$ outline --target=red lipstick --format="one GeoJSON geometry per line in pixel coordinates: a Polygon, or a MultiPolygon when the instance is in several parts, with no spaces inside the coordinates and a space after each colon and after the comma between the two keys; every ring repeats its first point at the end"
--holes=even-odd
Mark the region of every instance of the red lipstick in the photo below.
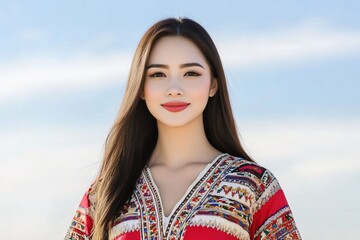
{"type": "Polygon", "coordinates": [[[168,102],[160,105],[162,106],[167,110],[171,112],[178,112],[184,110],[188,105],[189,107],[190,103],[182,102],[168,102]]]}

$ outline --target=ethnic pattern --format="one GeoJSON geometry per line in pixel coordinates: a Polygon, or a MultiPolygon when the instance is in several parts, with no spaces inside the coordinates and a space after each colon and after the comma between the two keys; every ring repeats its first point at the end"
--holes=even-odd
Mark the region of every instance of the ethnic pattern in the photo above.
{"type": "Polygon", "coordinates": [[[139,207],[140,205],[136,202],[138,202],[134,194],[133,194],[129,202],[125,204],[119,214],[119,217],[115,219],[114,224],[113,222],[114,227],[111,229],[110,234],[110,239],[114,239],[118,236],[129,232],[139,231],[140,229],[140,216],[139,207]]]}
{"type": "MultiPolygon", "coordinates": [[[[160,239],[175,240],[182,239],[186,240],[197,239],[237,239],[241,240],[252,239],[301,239],[299,232],[296,227],[292,214],[282,190],[277,180],[271,172],[255,163],[223,153],[211,162],[200,174],[188,190],[186,194],[178,203],[174,209],[167,225],[164,224],[162,204],[158,190],[149,170],[145,168],[138,180],[133,194],[130,201],[119,212],[118,218],[114,221],[110,235],[110,239],[160,239]]],[[[83,200],[76,214],[65,239],[87,239],[90,235],[92,210],[93,210],[92,202],[83,200]]]]}
{"type": "Polygon", "coordinates": [[[210,191],[217,182],[216,180],[221,176],[221,174],[226,168],[228,164],[224,160],[226,155],[223,155],[215,161],[210,167],[203,177],[197,183],[192,189],[180,206],[174,213],[170,220],[170,223],[175,216],[176,218],[171,227],[171,231],[169,224],[165,234],[169,234],[169,239],[182,239],[183,233],[188,223],[190,218],[195,214],[194,208],[206,199],[205,198],[210,191]]]}
{"type": "Polygon", "coordinates": [[[161,227],[160,222],[162,222],[162,217],[158,208],[160,206],[161,206],[159,198],[155,198],[155,188],[150,184],[148,176],[143,178],[143,174],[139,179],[137,183],[135,193],[141,207],[141,239],[157,239],[161,238],[161,227]],[[154,203],[154,199],[156,199],[156,204],[154,203]],[[160,221],[157,220],[160,219],[160,221]]]}
{"type": "Polygon", "coordinates": [[[293,223],[293,218],[291,213],[289,207],[285,207],[285,208],[280,210],[277,213],[270,217],[256,233],[255,235],[261,236],[260,237],[260,239],[266,238],[269,239],[285,239],[285,238],[289,239],[289,236],[286,236],[289,231],[294,228],[293,223]]]}
{"type": "Polygon", "coordinates": [[[192,226],[197,226],[209,228],[212,228],[217,231],[222,231],[230,236],[232,236],[238,239],[249,239],[249,233],[246,231],[241,227],[235,223],[231,222],[228,221],[221,217],[219,217],[209,214],[200,214],[202,213],[195,216],[194,217],[189,225],[192,226]]]}
{"type": "Polygon", "coordinates": [[[93,220],[94,205],[95,207],[94,201],[94,197],[92,193],[92,189],[91,186],[82,199],[80,204],[74,216],[69,229],[66,234],[65,239],[74,240],[85,240],[90,239],[91,230],[93,225],[93,220]]]}

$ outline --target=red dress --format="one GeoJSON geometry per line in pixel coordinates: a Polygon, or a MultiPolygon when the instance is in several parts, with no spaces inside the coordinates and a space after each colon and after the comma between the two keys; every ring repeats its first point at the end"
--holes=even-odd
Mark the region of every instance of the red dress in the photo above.
{"type": "MultiPolygon", "coordinates": [[[[167,223],[164,218],[161,201],[158,190],[151,175],[149,168],[145,167],[137,182],[136,187],[129,203],[124,206],[119,212],[119,217],[115,220],[110,233],[110,239],[121,240],[156,239],[183,240],[214,239],[228,240],[263,239],[301,239],[289,207],[283,192],[277,180],[271,172],[255,163],[227,154],[222,154],[215,159],[202,171],[183,197],[174,208],[167,223]]],[[[91,239],[90,234],[93,224],[94,202],[94,195],[90,194],[90,189],[83,198],[66,235],[65,239],[91,239]]]]}

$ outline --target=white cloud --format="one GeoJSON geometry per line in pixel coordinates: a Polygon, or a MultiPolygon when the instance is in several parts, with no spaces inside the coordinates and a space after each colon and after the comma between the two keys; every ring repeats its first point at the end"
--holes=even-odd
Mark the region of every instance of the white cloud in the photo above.
{"type": "MultiPolygon", "coordinates": [[[[251,69],[277,65],[283,67],[289,64],[298,64],[302,62],[308,62],[314,59],[324,59],[349,54],[360,54],[360,31],[354,30],[336,30],[310,23],[302,26],[296,26],[292,28],[274,32],[268,31],[264,33],[247,33],[240,36],[236,33],[232,35],[226,34],[218,39],[218,45],[226,67],[233,69],[251,69]]],[[[14,100],[28,97],[38,92],[55,91],[63,91],[67,89],[78,89],[86,87],[94,87],[126,80],[130,66],[132,54],[126,53],[116,53],[109,55],[89,55],[55,59],[51,58],[32,58],[0,64],[0,105],[14,100]]],[[[37,38],[41,36],[35,31],[29,31],[26,35],[31,38],[37,38]]]]}
{"type": "Polygon", "coordinates": [[[323,25],[316,22],[310,22],[302,25],[280,31],[270,31],[259,33],[244,33],[240,36],[219,36],[219,49],[225,64],[231,68],[249,69],[270,66],[279,66],[283,67],[292,64],[300,64],[304,62],[309,62],[316,60],[336,57],[346,55],[360,54],[360,30],[345,30],[331,29],[323,25]]]}
{"type": "Polygon", "coordinates": [[[283,172],[287,177],[295,174],[304,178],[322,178],[330,176],[336,173],[354,173],[360,171],[360,148],[360,119],[348,120],[313,120],[295,119],[293,120],[250,121],[252,122],[243,121],[239,123],[242,128],[241,134],[244,138],[244,142],[246,147],[254,158],[267,166],[273,165],[280,170],[284,168],[288,170],[283,172]]]}
{"type": "Polygon", "coordinates": [[[358,213],[359,208],[356,202],[351,200],[360,198],[358,187],[360,179],[360,148],[360,119],[346,120],[327,119],[270,119],[239,121],[239,124],[245,145],[256,161],[273,172],[280,182],[295,217],[296,222],[303,237],[307,239],[347,239],[356,234],[354,222],[358,222],[358,213]]]}
{"type": "Polygon", "coordinates": [[[38,42],[46,39],[47,35],[46,37],[45,33],[37,29],[32,29],[31,28],[24,30],[20,35],[20,37],[24,40],[28,42],[38,42]]]}
{"type": "Polygon", "coordinates": [[[94,127],[90,128],[62,129],[25,129],[1,134],[0,141],[2,148],[0,155],[1,166],[0,171],[0,187],[2,191],[2,196],[0,200],[0,230],[4,239],[21,239],[25,231],[28,239],[50,239],[54,238],[61,239],[64,235],[82,195],[93,180],[99,167],[103,142],[105,138],[104,129],[94,127]],[[22,231],[17,231],[19,224],[22,225],[22,231]],[[45,230],[39,233],[39,229],[45,230]]]}
{"type": "Polygon", "coordinates": [[[73,58],[63,59],[41,58],[22,60],[18,62],[7,63],[0,66],[0,83],[2,87],[0,89],[0,105],[11,99],[26,97],[37,92],[54,91],[63,91],[69,89],[76,89],[100,86],[106,85],[118,81],[124,81],[130,67],[131,55],[121,53],[101,56],[97,55],[79,56],[73,58]]]}
{"type": "MultiPolygon", "coordinates": [[[[5,239],[7,235],[11,240],[19,225],[27,232],[29,240],[35,238],[42,239],[59,238],[63,236],[78,203],[83,193],[94,177],[99,166],[96,162],[100,161],[103,143],[106,137],[107,129],[102,126],[91,126],[44,129],[20,129],[10,132],[3,132],[0,136],[0,145],[2,149],[0,156],[1,165],[0,172],[0,187],[4,197],[0,199],[0,229],[5,239]],[[35,228],[47,230],[40,235],[31,229],[35,228]],[[49,225],[49,218],[53,224],[49,225]]],[[[313,223],[311,219],[314,210],[320,216],[326,216],[326,223],[336,224],[339,219],[348,221],[343,215],[343,208],[333,208],[330,216],[327,210],[337,204],[337,198],[329,199],[321,204],[325,207],[319,208],[314,203],[319,204],[333,189],[333,179],[344,179],[343,176],[355,176],[360,170],[360,164],[358,160],[360,156],[360,120],[323,120],[289,119],[285,120],[238,121],[243,138],[247,147],[258,162],[273,171],[280,181],[296,215],[297,222],[302,228],[304,235],[310,235],[313,223]],[[308,196],[313,199],[309,203],[308,196]]],[[[352,191],[356,200],[360,195],[353,190],[357,188],[357,182],[349,182],[345,185],[336,189],[336,196],[346,196],[352,191]]],[[[355,203],[348,202],[346,209],[356,208],[355,203]]],[[[326,235],[331,236],[331,229],[338,231],[335,227],[326,230],[326,235]]]]}

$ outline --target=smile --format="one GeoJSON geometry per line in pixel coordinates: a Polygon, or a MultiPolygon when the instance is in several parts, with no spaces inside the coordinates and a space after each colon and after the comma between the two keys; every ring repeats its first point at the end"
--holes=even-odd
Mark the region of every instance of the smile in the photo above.
{"type": "Polygon", "coordinates": [[[191,103],[181,102],[170,102],[166,103],[160,105],[163,107],[167,110],[171,112],[178,112],[183,110],[189,106],[190,104],[191,103]]]}

